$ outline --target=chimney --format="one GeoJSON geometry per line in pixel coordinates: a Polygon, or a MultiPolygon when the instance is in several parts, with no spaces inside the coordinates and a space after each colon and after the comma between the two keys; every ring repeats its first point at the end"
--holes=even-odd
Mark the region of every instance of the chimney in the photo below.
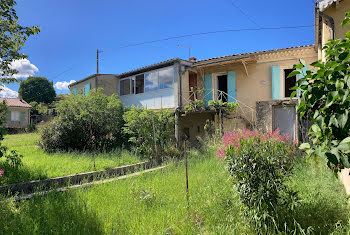
{"type": "Polygon", "coordinates": [[[196,62],[197,59],[194,57],[192,57],[188,59],[190,60],[188,61],[192,62],[196,62]]]}

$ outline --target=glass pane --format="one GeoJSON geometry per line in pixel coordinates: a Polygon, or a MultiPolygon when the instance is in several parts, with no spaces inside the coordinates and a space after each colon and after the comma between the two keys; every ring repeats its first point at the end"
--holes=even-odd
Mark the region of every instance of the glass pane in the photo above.
{"type": "Polygon", "coordinates": [[[141,75],[136,76],[136,94],[143,93],[144,93],[144,76],[143,74],[141,75]]]}
{"type": "Polygon", "coordinates": [[[120,95],[123,96],[121,95],[126,95],[130,94],[130,79],[124,79],[126,80],[121,80],[120,83],[120,95]]]}
{"type": "Polygon", "coordinates": [[[154,90],[158,89],[158,72],[153,72],[145,74],[145,92],[154,90]]]}
{"type": "Polygon", "coordinates": [[[159,71],[159,80],[160,86],[159,84],[160,89],[165,88],[171,88],[173,86],[174,74],[174,69],[172,68],[168,68],[159,71]]]}

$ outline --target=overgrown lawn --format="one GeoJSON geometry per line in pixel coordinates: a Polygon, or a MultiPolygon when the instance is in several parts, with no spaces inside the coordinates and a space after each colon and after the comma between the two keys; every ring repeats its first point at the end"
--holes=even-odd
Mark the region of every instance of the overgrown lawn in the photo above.
{"type": "MultiPolygon", "coordinates": [[[[214,151],[200,152],[192,150],[189,162],[189,190],[190,194],[189,209],[187,206],[185,184],[185,168],[183,162],[172,162],[167,168],[151,173],[146,173],[136,177],[86,188],[72,190],[59,193],[53,193],[17,203],[3,202],[0,206],[0,227],[3,233],[24,234],[135,234],[254,234],[243,215],[245,209],[240,202],[224,163],[218,160],[214,151]]],[[[301,200],[297,208],[297,214],[296,221],[305,228],[312,226],[315,234],[328,234],[333,232],[340,234],[349,232],[348,227],[349,210],[345,193],[343,187],[327,168],[320,164],[312,164],[308,166],[303,161],[296,166],[294,175],[289,182],[290,187],[298,191],[301,200]]]]}
{"type": "MultiPolygon", "coordinates": [[[[5,172],[8,181],[2,183],[14,183],[60,176],[92,171],[94,170],[92,154],[88,152],[80,153],[82,152],[62,153],[48,153],[42,150],[37,144],[39,140],[39,135],[36,133],[30,133],[26,134],[6,135],[3,144],[11,150],[16,150],[23,155],[23,165],[17,170],[11,170],[11,172],[5,172]]],[[[98,170],[136,163],[142,161],[136,156],[127,151],[117,150],[111,152],[95,154],[96,168],[98,170]]],[[[0,160],[0,168],[2,168],[4,160],[0,160]]]]}

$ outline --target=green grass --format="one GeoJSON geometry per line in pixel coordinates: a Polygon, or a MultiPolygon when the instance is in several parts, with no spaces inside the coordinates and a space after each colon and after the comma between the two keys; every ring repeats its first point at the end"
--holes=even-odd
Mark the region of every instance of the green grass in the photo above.
{"type": "MultiPolygon", "coordinates": [[[[26,134],[6,135],[2,144],[12,150],[16,150],[23,155],[23,166],[16,170],[11,170],[11,172],[5,172],[6,181],[3,180],[0,184],[22,182],[32,180],[42,179],[92,171],[94,170],[92,154],[87,152],[83,153],[78,152],[66,153],[47,153],[37,146],[37,142],[39,141],[39,135],[35,133],[26,134]]],[[[142,161],[137,157],[131,154],[127,151],[116,150],[111,152],[98,154],[95,155],[96,163],[96,169],[98,170],[136,163],[142,161]]],[[[4,158],[0,162],[0,168],[4,167],[4,158]]]]}
{"type": "MultiPolygon", "coordinates": [[[[132,178],[81,189],[76,189],[59,193],[53,193],[17,203],[3,201],[0,205],[0,229],[2,233],[25,234],[254,234],[243,215],[244,209],[234,188],[224,162],[218,161],[214,151],[202,152],[192,151],[189,161],[189,191],[190,195],[189,208],[187,208],[185,185],[185,170],[183,162],[172,162],[168,167],[156,172],[148,173],[132,178]]],[[[349,233],[350,226],[348,225],[349,213],[346,196],[343,187],[327,168],[320,164],[312,164],[308,166],[302,162],[297,164],[293,177],[288,183],[293,189],[298,191],[301,200],[296,209],[297,213],[296,220],[304,229],[312,226],[315,234],[329,234],[333,232],[340,234],[349,233]]]]}

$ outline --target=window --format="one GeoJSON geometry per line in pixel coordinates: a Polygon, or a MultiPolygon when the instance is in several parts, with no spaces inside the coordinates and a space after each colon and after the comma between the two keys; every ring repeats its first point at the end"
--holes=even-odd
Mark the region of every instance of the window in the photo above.
{"type": "Polygon", "coordinates": [[[120,80],[120,93],[121,97],[123,95],[129,95],[131,90],[130,87],[131,89],[130,84],[130,79],[123,79],[125,80],[120,80]]]}
{"type": "Polygon", "coordinates": [[[137,75],[135,79],[136,79],[136,86],[135,90],[136,90],[135,94],[144,93],[144,74],[140,74],[142,75],[137,75]]]}
{"type": "Polygon", "coordinates": [[[296,84],[296,76],[293,76],[288,78],[289,74],[295,70],[293,69],[285,69],[284,72],[285,77],[284,82],[284,91],[285,97],[290,97],[292,93],[295,90],[291,90],[296,84]]]}
{"type": "Polygon", "coordinates": [[[167,69],[160,70],[159,73],[159,87],[160,89],[167,88],[171,88],[173,85],[174,72],[173,68],[165,68],[167,69]]]}
{"type": "Polygon", "coordinates": [[[153,72],[145,74],[145,92],[152,91],[158,89],[158,72],[153,72]]]}
{"type": "Polygon", "coordinates": [[[20,112],[18,111],[11,111],[11,121],[20,121],[20,112]]]}

